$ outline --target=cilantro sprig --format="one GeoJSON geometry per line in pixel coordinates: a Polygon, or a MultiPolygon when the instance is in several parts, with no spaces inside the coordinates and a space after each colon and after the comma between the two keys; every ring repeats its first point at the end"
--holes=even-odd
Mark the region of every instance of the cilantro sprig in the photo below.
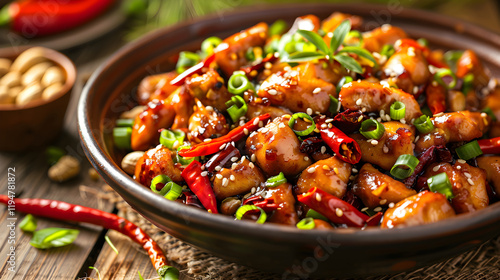
{"type": "Polygon", "coordinates": [[[334,30],[329,47],[327,46],[322,37],[313,31],[303,30],[297,30],[298,35],[299,34],[317,47],[317,51],[297,52],[292,54],[287,58],[286,62],[302,62],[320,59],[327,59],[331,62],[335,61],[339,62],[342,66],[349,70],[362,74],[363,73],[363,69],[359,63],[348,54],[355,54],[370,61],[375,65],[378,65],[371,53],[359,46],[344,46],[342,49],[338,50],[343,43],[349,33],[351,28],[351,24],[349,20],[345,20],[334,30]]]}

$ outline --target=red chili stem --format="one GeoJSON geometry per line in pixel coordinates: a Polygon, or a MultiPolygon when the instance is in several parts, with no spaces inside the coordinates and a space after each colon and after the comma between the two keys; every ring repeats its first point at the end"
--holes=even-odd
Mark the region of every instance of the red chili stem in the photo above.
{"type": "Polygon", "coordinates": [[[478,140],[478,143],[481,149],[484,154],[500,154],[500,137],[496,137],[496,138],[478,140]]]}
{"type": "Polygon", "coordinates": [[[193,193],[196,194],[202,205],[210,212],[215,214],[218,213],[217,206],[216,198],[208,176],[202,176],[202,170],[201,168],[202,164],[194,159],[182,172],[181,175],[182,176],[193,193]]]}
{"type": "Polygon", "coordinates": [[[16,211],[54,219],[86,223],[97,225],[107,229],[111,229],[119,232],[127,236],[133,241],[140,245],[147,251],[152,263],[157,271],[163,270],[165,266],[170,266],[170,265],[163,251],[153,239],[139,227],[126,219],[110,213],[96,209],[55,200],[41,199],[15,198],[11,200],[7,195],[0,195],[0,203],[10,205],[14,203],[16,211]]]}
{"type": "Polygon", "coordinates": [[[321,125],[325,124],[324,119],[319,119],[316,122],[316,126],[320,131],[321,137],[330,148],[335,152],[337,157],[344,161],[349,163],[354,164],[359,162],[361,158],[361,151],[359,146],[357,142],[353,139],[349,137],[339,129],[334,126],[330,128],[321,125]]]}
{"type": "Polygon", "coordinates": [[[83,1],[16,1],[5,7],[0,13],[3,14],[0,20],[0,24],[10,24],[11,30],[19,33],[28,38],[48,35],[68,30],[85,23],[107,10],[116,1],[112,0],[85,0],[83,1]]]}
{"type": "Polygon", "coordinates": [[[298,200],[324,216],[334,223],[339,224],[345,224],[351,227],[364,227],[369,219],[370,217],[364,214],[348,203],[316,187],[312,187],[308,192],[297,197],[298,200]]]}
{"type": "Polygon", "coordinates": [[[180,156],[185,157],[190,157],[203,156],[216,153],[220,150],[222,146],[233,141],[235,142],[241,139],[246,135],[245,130],[249,133],[256,130],[260,127],[258,122],[267,120],[271,117],[270,114],[265,114],[254,118],[242,126],[240,126],[232,130],[227,134],[221,137],[216,138],[209,142],[205,142],[195,145],[188,149],[183,149],[178,152],[180,156]]]}

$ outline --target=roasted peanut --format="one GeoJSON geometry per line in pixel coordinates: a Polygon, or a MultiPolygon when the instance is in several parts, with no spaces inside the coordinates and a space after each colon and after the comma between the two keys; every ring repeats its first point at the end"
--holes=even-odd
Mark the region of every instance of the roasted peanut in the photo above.
{"type": "Polygon", "coordinates": [[[0,77],[1,77],[7,73],[9,72],[9,68],[10,68],[12,61],[6,58],[0,58],[0,77]]]}
{"type": "Polygon", "coordinates": [[[447,99],[448,107],[450,111],[461,111],[465,110],[466,106],[466,95],[459,91],[450,90],[448,93],[447,99]]]}
{"type": "Polygon", "coordinates": [[[45,73],[41,79],[41,82],[43,86],[47,87],[53,84],[58,83],[64,84],[65,80],[65,75],[62,69],[58,66],[53,66],[49,68],[48,68],[45,73]]]}
{"type": "Polygon", "coordinates": [[[10,90],[7,86],[3,85],[0,85],[0,104],[13,104],[15,101],[15,97],[11,95],[11,91],[10,90]]]}
{"type": "Polygon", "coordinates": [[[42,97],[42,90],[43,90],[40,84],[36,83],[26,88],[19,93],[16,98],[16,104],[19,105],[25,105],[42,97]]]}
{"type": "Polygon", "coordinates": [[[9,87],[13,87],[20,86],[21,84],[21,75],[20,73],[15,71],[11,71],[6,74],[0,79],[0,83],[1,85],[5,85],[9,87]]]}
{"type": "Polygon", "coordinates": [[[88,170],[88,174],[91,179],[91,180],[96,181],[98,181],[100,178],[100,176],[98,172],[93,168],[89,168],[88,170]]]}
{"type": "Polygon", "coordinates": [[[59,93],[63,87],[63,84],[58,82],[59,83],[55,83],[47,87],[43,90],[42,97],[45,100],[51,99],[51,98],[59,93]]]}
{"type": "Polygon", "coordinates": [[[122,169],[128,174],[132,175],[134,174],[137,161],[144,155],[144,151],[135,151],[128,154],[122,159],[121,164],[122,169]]]}
{"type": "Polygon", "coordinates": [[[222,214],[229,215],[234,215],[239,207],[241,206],[242,202],[236,197],[226,197],[221,203],[220,210],[222,214]]]}
{"type": "Polygon", "coordinates": [[[51,62],[46,61],[35,65],[26,71],[22,76],[21,81],[24,86],[28,86],[33,83],[39,83],[47,70],[48,69],[53,65],[51,62]]]}
{"type": "Polygon", "coordinates": [[[59,161],[48,170],[48,175],[51,180],[58,182],[62,182],[70,179],[78,175],[80,171],[80,165],[79,161],[75,158],[69,155],[65,155],[59,159],[59,161]]]}
{"type": "Polygon", "coordinates": [[[16,71],[22,73],[24,73],[33,66],[37,64],[48,60],[46,56],[47,49],[40,47],[34,47],[25,51],[18,56],[14,61],[11,66],[11,71],[16,71]]]}

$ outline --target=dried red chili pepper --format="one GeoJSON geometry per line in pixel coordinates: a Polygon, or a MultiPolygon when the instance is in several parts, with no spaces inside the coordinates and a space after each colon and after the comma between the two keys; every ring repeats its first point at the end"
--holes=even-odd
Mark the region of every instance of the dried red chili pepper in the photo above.
{"type": "MultiPolygon", "coordinates": [[[[170,265],[164,253],[157,243],[140,228],[126,219],[110,213],[96,209],[55,200],[41,199],[14,198],[15,207],[16,211],[54,219],[86,223],[97,225],[107,229],[111,229],[119,232],[127,236],[133,241],[139,244],[147,251],[151,261],[161,278],[167,273],[176,273],[178,276],[178,270],[170,265]]],[[[0,203],[8,205],[11,198],[5,195],[0,195],[0,203]]]]}
{"type": "Polygon", "coordinates": [[[245,205],[252,204],[262,209],[266,212],[270,212],[278,209],[279,205],[275,203],[274,198],[268,198],[264,199],[259,193],[259,195],[255,195],[248,198],[243,201],[242,205],[245,205]]]}
{"type": "Polygon", "coordinates": [[[201,62],[189,68],[182,73],[180,74],[170,82],[171,85],[176,86],[180,86],[185,83],[186,78],[187,78],[195,74],[199,74],[201,73],[203,68],[208,68],[210,65],[215,59],[215,53],[213,53],[201,62]]]}
{"type": "Polygon", "coordinates": [[[215,214],[218,213],[217,206],[216,198],[208,176],[203,176],[202,174],[201,163],[195,160],[182,171],[181,176],[183,177],[191,191],[196,195],[203,206],[210,212],[215,214]]]}
{"type": "Polygon", "coordinates": [[[368,218],[368,220],[366,222],[367,226],[377,226],[379,225],[382,218],[383,217],[383,213],[381,212],[377,212],[376,214],[368,218]]]}
{"type": "MultiPolygon", "coordinates": [[[[421,154],[418,157],[419,162],[415,168],[413,174],[407,178],[403,181],[406,186],[410,188],[414,188],[414,184],[417,178],[421,177],[420,174],[427,167],[432,163],[437,161],[444,162],[451,162],[452,158],[451,152],[443,145],[437,146],[431,146],[421,154]]],[[[421,185],[417,184],[418,187],[419,185],[421,189],[421,185]]]]}
{"type": "Polygon", "coordinates": [[[262,68],[264,68],[266,63],[271,63],[277,60],[278,56],[274,53],[273,54],[269,54],[263,59],[259,62],[253,65],[241,68],[240,70],[244,72],[249,79],[254,79],[258,71],[262,70],[262,68]],[[252,74],[256,73],[255,74],[255,75],[252,74]]]}
{"type": "Polygon", "coordinates": [[[426,91],[426,102],[433,115],[446,111],[446,96],[447,90],[441,85],[434,85],[430,84],[427,88],[426,91]]]}
{"type": "Polygon", "coordinates": [[[500,137],[496,137],[496,138],[487,139],[483,139],[479,140],[478,141],[479,146],[484,154],[500,154],[500,137]]]}
{"type": "Polygon", "coordinates": [[[240,158],[241,156],[239,150],[232,145],[226,145],[224,149],[213,156],[205,163],[205,170],[209,172],[214,172],[216,166],[223,166],[228,162],[229,162],[231,158],[236,157],[240,158]]]}
{"type": "Polygon", "coordinates": [[[240,126],[232,130],[227,134],[221,137],[213,139],[209,142],[205,142],[195,145],[188,149],[183,149],[178,152],[180,156],[187,157],[205,156],[206,155],[213,154],[219,151],[222,145],[224,145],[233,141],[235,142],[241,139],[246,135],[245,131],[248,133],[257,130],[259,127],[259,122],[267,120],[271,117],[270,114],[265,114],[254,118],[242,126],[240,126]]]}
{"type": "Polygon", "coordinates": [[[349,109],[339,113],[333,118],[332,125],[338,128],[346,133],[352,133],[359,130],[361,124],[365,119],[364,114],[359,110],[353,110],[349,109]]]}
{"type": "Polygon", "coordinates": [[[325,122],[325,119],[320,119],[316,122],[316,126],[320,131],[321,137],[330,148],[335,152],[337,157],[344,161],[349,163],[354,164],[359,162],[361,158],[361,151],[359,146],[357,142],[353,139],[349,137],[343,132],[334,126],[329,127],[325,122]]]}
{"type": "Polygon", "coordinates": [[[10,25],[11,30],[19,33],[26,37],[32,38],[32,37],[48,35],[68,30],[85,23],[99,15],[109,8],[116,1],[112,0],[91,0],[69,1],[23,1],[19,0],[4,7],[0,12],[0,26],[10,25]]]}
{"type": "Polygon", "coordinates": [[[334,223],[339,224],[345,224],[352,227],[364,227],[369,219],[370,217],[362,213],[350,204],[316,187],[312,187],[308,192],[297,197],[298,200],[324,216],[334,223]]]}

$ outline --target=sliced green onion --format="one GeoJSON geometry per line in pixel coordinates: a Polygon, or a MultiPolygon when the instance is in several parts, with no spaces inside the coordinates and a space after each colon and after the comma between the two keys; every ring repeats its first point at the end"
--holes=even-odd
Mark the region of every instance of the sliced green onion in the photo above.
{"type": "Polygon", "coordinates": [[[296,226],[297,228],[303,230],[307,230],[314,229],[316,226],[313,218],[307,217],[297,223],[296,226]]]}
{"type": "Polygon", "coordinates": [[[433,115],[431,111],[428,106],[424,106],[421,108],[421,112],[425,115],[429,117],[432,117],[433,115]]]}
{"type": "Polygon", "coordinates": [[[487,114],[493,121],[497,121],[497,119],[494,113],[491,109],[492,108],[486,107],[481,111],[487,114]]]}
{"type": "Polygon", "coordinates": [[[355,30],[350,30],[343,43],[343,45],[348,46],[362,46],[363,44],[363,37],[362,35],[359,31],[355,30]],[[354,41],[356,43],[350,43],[354,41]]]}
{"type": "Polygon", "coordinates": [[[223,41],[220,38],[213,36],[204,40],[201,45],[201,51],[207,55],[207,56],[213,53],[215,48],[223,41]]]}
{"type": "Polygon", "coordinates": [[[431,177],[427,180],[427,183],[431,191],[440,193],[446,196],[447,199],[452,199],[454,195],[453,196],[452,186],[450,181],[446,173],[444,172],[439,174],[438,174],[431,177]]]}
{"type": "Polygon", "coordinates": [[[399,156],[396,162],[390,171],[391,175],[398,179],[404,179],[408,177],[412,174],[413,174],[415,167],[418,165],[419,161],[415,156],[407,154],[404,154],[399,156]]]}
{"type": "Polygon", "coordinates": [[[340,106],[339,100],[331,95],[329,97],[330,99],[329,112],[333,115],[338,113],[339,111],[340,106]]]}
{"type": "Polygon", "coordinates": [[[176,157],[176,161],[182,165],[187,165],[191,163],[192,161],[197,160],[199,161],[199,157],[183,157],[178,154],[178,152],[182,149],[189,149],[190,147],[190,145],[182,145],[184,146],[180,146],[177,150],[176,157]]]}
{"type": "Polygon", "coordinates": [[[336,87],[337,94],[340,93],[341,90],[343,86],[344,85],[353,81],[353,78],[349,76],[345,76],[343,77],[342,77],[340,81],[338,83],[336,87]]]}
{"type": "Polygon", "coordinates": [[[176,65],[176,70],[178,74],[182,73],[187,69],[197,64],[201,59],[199,55],[195,53],[186,51],[184,51],[179,53],[179,58],[176,65]]]}
{"type": "Polygon", "coordinates": [[[405,104],[399,101],[395,101],[390,107],[390,115],[391,119],[396,120],[400,120],[404,118],[406,113],[405,104]]]}
{"type": "Polygon", "coordinates": [[[381,51],[380,54],[386,56],[388,58],[392,56],[395,52],[395,50],[393,46],[389,44],[387,44],[383,46],[381,51]]]}
{"type": "Polygon", "coordinates": [[[308,135],[313,132],[316,127],[315,123],[312,117],[309,115],[305,113],[295,113],[290,119],[289,123],[289,127],[299,136],[304,136],[308,135]],[[293,129],[295,122],[295,120],[299,119],[300,118],[308,119],[311,123],[311,125],[306,129],[302,131],[298,131],[293,129]]]}
{"type": "Polygon", "coordinates": [[[26,232],[33,232],[36,230],[37,226],[37,221],[35,217],[31,214],[27,214],[20,223],[19,226],[20,229],[26,232]]]}
{"type": "Polygon", "coordinates": [[[461,57],[463,53],[463,51],[447,51],[443,56],[448,65],[455,67],[456,63],[461,57]]]}
{"type": "Polygon", "coordinates": [[[265,186],[269,188],[273,188],[278,186],[287,182],[287,180],[284,175],[281,171],[278,175],[268,178],[265,184],[265,186]]]}
{"type": "Polygon", "coordinates": [[[182,187],[174,182],[167,182],[160,192],[165,198],[169,200],[174,201],[182,194],[182,187]]]}
{"type": "Polygon", "coordinates": [[[161,174],[154,177],[151,182],[150,189],[155,193],[157,193],[163,196],[169,190],[164,191],[165,188],[167,183],[170,182],[171,182],[171,180],[167,175],[161,174]],[[163,184],[163,188],[160,190],[158,190],[157,185],[159,184],[163,184]]]}
{"type": "Polygon", "coordinates": [[[427,39],[423,38],[419,38],[418,40],[417,38],[417,43],[422,46],[424,47],[428,47],[429,45],[429,43],[427,39]]]}
{"type": "Polygon", "coordinates": [[[474,74],[470,73],[469,73],[464,76],[463,81],[462,91],[464,94],[468,94],[468,92],[472,90],[474,87],[474,74]]]}
{"type": "Polygon", "coordinates": [[[237,95],[241,95],[242,94],[246,91],[250,89],[254,91],[255,91],[255,89],[253,85],[248,79],[243,71],[235,71],[229,79],[228,82],[228,91],[233,94],[237,95]]]}
{"type": "Polygon", "coordinates": [[[265,54],[268,55],[268,54],[277,52],[278,50],[279,39],[278,38],[274,38],[265,45],[264,50],[265,54]]]}
{"type": "Polygon", "coordinates": [[[256,57],[254,52],[253,47],[249,47],[245,53],[245,58],[249,61],[255,61],[256,57]]]}
{"type": "Polygon", "coordinates": [[[328,221],[328,218],[327,218],[318,212],[312,209],[309,209],[307,213],[306,212],[306,217],[309,217],[315,219],[320,219],[326,221],[328,221]]]}
{"type": "Polygon", "coordinates": [[[478,156],[482,155],[483,153],[477,141],[478,140],[474,140],[457,148],[455,150],[457,154],[461,159],[465,160],[469,160],[478,156]]]}
{"type": "Polygon", "coordinates": [[[116,127],[133,127],[134,121],[134,119],[117,119],[115,123],[116,127]]]}
{"type": "Polygon", "coordinates": [[[420,133],[428,133],[434,130],[434,126],[432,122],[429,117],[430,116],[424,115],[423,115],[416,119],[415,118],[414,124],[420,133]]]}
{"type": "Polygon", "coordinates": [[[259,207],[252,205],[244,205],[240,207],[239,207],[235,214],[236,218],[239,220],[241,220],[245,214],[249,211],[258,210],[260,210],[260,215],[256,222],[257,223],[262,224],[266,221],[267,217],[267,215],[263,209],[259,207]]]}
{"type": "Polygon", "coordinates": [[[183,143],[185,138],[185,134],[183,131],[179,130],[171,130],[165,129],[161,131],[160,136],[159,142],[164,146],[169,149],[173,149],[177,148],[177,146],[183,143]]]}
{"type": "Polygon", "coordinates": [[[75,229],[55,228],[44,228],[46,229],[39,230],[34,233],[30,243],[34,247],[40,249],[47,249],[55,247],[61,247],[73,243],[76,239],[80,231],[75,229]]]}
{"type": "Polygon", "coordinates": [[[380,123],[376,120],[372,119],[368,119],[364,121],[363,121],[360,128],[360,132],[365,138],[369,139],[373,139],[377,140],[381,138],[385,131],[385,127],[380,123]]]}
{"type": "Polygon", "coordinates": [[[228,107],[227,111],[233,122],[236,123],[243,115],[244,117],[248,110],[248,107],[245,101],[241,96],[236,95],[231,97],[231,100],[228,101],[224,104],[228,107]]]}
{"type": "Polygon", "coordinates": [[[270,37],[276,35],[280,35],[284,33],[288,27],[287,23],[283,20],[279,19],[280,20],[277,20],[269,27],[268,32],[268,36],[270,37]]]}
{"type": "Polygon", "coordinates": [[[449,69],[439,69],[435,74],[433,79],[443,86],[448,89],[452,89],[456,86],[457,82],[457,79],[454,73],[449,69]],[[452,79],[452,81],[448,84],[442,80],[444,76],[450,76],[452,79]]]}
{"type": "Polygon", "coordinates": [[[132,128],[128,127],[115,127],[113,130],[113,135],[114,143],[117,148],[123,149],[127,149],[127,150],[131,149],[131,142],[132,128]]]}
{"type": "Polygon", "coordinates": [[[105,238],[105,240],[115,253],[118,255],[119,253],[117,249],[111,241],[109,237],[109,236],[106,235],[105,238]]]}

